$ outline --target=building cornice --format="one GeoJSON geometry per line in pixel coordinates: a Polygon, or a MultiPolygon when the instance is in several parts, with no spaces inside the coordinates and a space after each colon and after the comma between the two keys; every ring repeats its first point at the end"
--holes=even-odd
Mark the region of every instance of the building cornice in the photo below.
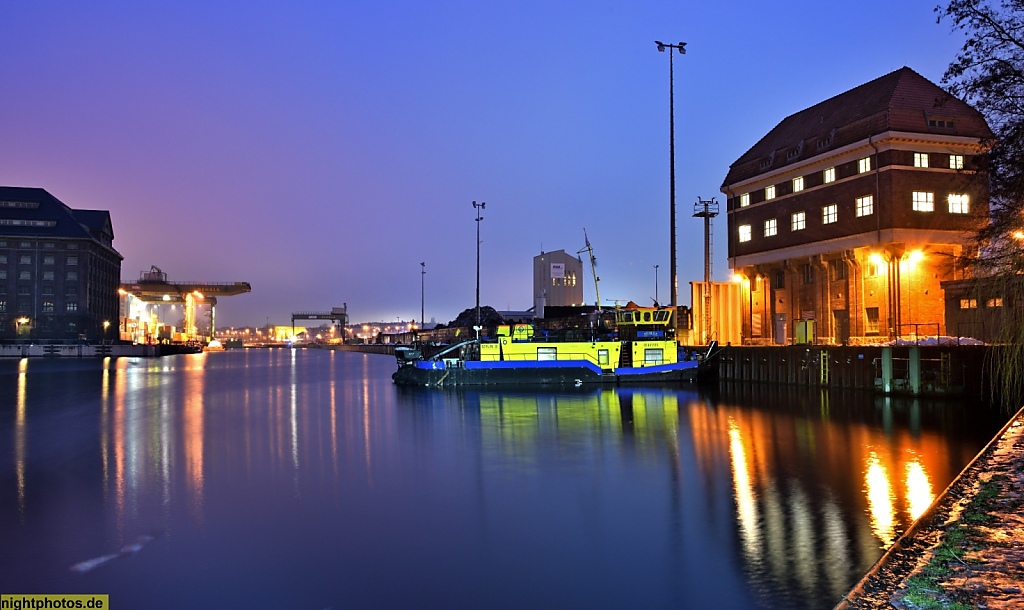
{"type": "Polygon", "coordinates": [[[880,250],[890,243],[903,243],[908,245],[935,246],[963,246],[965,240],[970,238],[962,231],[954,231],[911,229],[887,229],[880,231],[875,231],[783,248],[757,252],[752,254],[730,257],[730,269],[737,270],[757,265],[778,263],[784,260],[798,260],[820,255],[861,248],[876,248],[880,250]]]}
{"type": "Polygon", "coordinates": [[[730,195],[754,191],[796,176],[802,176],[875,154],[876,147],[879,152],[894,150],[913,150],[919,152],[968,153],[979,153],[986,149],[980,138],[941,134],[894,131],[887,131],[815,156],[803,161],[785,165],[777,169],[731,184],[722,185],[721,192],[730,195]]]}

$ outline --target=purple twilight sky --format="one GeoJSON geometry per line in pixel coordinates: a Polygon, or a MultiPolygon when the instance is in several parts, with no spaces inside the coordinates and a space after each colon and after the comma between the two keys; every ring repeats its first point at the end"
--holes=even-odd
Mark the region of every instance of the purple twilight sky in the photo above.
{"type": "MultiPolygon", "coordinates": [[[[419,319],[421,261],[426,262],[425,317],[446,323],[475,301],[475,212],[470,201],[486,201],[481,228],[481,303],[500,309],[526,309],[532,305],[532,257],[544,250],[581,250],[586,229],[597,256],[602,298],[652,303],[657,271],[661,301],[669,295],[669,57],[653,41],[687,42],[687,55],[675,55],[679,301],[689,305],[689,281],[703,279],[702,223],[691,216],[695,199],[716,196],[723,210],[715,222],[714,279],[727,279],[725,200],[718,190],[730,164],[787,115],[906,65],[937,83],[963,38],[935,20],[935,0],[864,0],[856,4],[813,1],[630,2],[328,1],[85,2],[36,0],[0,6],[1,185],[42,187],[73,208],[110,210],[125,282],[156,264],[173,280],[250,281],[253,293],[220,300],[218,325],[288,323],[291,311],[324,310],[347,303],[353,321],[419,319]]],[[[587,269],[585,300],[594,301],[593,282],[587,269]]]]}

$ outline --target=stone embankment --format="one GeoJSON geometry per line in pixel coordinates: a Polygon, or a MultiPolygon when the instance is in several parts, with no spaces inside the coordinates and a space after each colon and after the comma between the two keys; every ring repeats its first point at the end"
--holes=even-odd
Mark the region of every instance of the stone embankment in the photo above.
{"type": "Polygon", "coordinates": [[[836,610],[879,608],[919,609],[972,608],[987,609],[1024,608],[1024,430],[1024,412],[1023,408],[964,470],[927,511],[883,556],[869,572],[837,606],[836,610]]]}

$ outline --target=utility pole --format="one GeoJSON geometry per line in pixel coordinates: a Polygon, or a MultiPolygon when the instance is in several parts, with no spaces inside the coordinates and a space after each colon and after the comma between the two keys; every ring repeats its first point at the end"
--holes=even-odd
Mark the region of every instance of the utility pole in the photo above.
{"type": "Polygon", "coordinates": [[[660,306],[658,295],[658,274],[659,264],[654,265],[656,279],[655,286],[655,304],[660,306]]]}
{"type": "MultiPolygon", "coordinates": [[[[483,218],[479,212],[485,208],[485,202],[478,203],[474,200],[472,204],[476,211],[476,303],[476,326],[481,327],[480,297],[480,223],[483,218]]],[[[477,329],[477,336],[479,336],[479,329],[477,329]]]]}

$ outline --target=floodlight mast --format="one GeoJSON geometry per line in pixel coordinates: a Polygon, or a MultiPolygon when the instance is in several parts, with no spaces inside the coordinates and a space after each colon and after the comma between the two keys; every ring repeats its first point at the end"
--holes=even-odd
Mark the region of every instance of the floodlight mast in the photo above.
{"type": "Polygon", "coordinates": [[[674,83],[673,50],[678,50],[680,54],[685,54],[686,43],[680,41],[678,44],[664,43],[660,41],[655,41],[659,52],[665,52],[668,48],[670,61],[670,245],[671,255],[670,259],[671,307],[676,308],[677,304],[678,284],[676,253],[677,249],[676,242],[676,215],[675,186],[674,137],[674,83]]]}

